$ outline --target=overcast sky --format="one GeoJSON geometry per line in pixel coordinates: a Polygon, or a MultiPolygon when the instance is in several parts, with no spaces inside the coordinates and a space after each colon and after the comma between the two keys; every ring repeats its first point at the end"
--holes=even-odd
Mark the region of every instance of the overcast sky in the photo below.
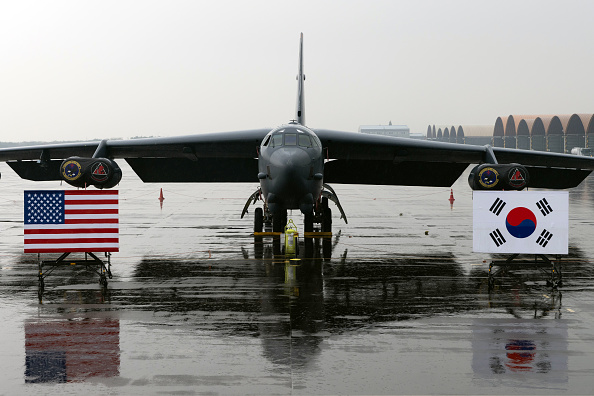
{"type": "Polygon", "coordinates": [[[145,136],[168,136],[277,126],[294,118],[299,34],[304,33],[306,116],[309,127],[356,131],[361,124],[408,124],[413,132],[425,133],[428,124],[494,124],[497,115],[594,113],[593,1],[348,1],[146,1],[54,1],[0,0],[0,141],[59,140],[145,136]]]}

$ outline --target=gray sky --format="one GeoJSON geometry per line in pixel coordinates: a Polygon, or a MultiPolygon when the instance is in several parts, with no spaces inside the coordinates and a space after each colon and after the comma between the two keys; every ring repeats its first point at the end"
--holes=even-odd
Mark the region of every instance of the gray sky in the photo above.
{"type": "Polygon", "coordinates": [[[306,116],[309,127],[356,131],[361,124],[408,124],[413,132],[425,133],[428,124],[493,124],[498,115],[594,113],[594,53],[592,49],[594,1],[351,1],[139,1],[52,1],[0,0],[0,141],[85,139],[157,135],[168,136],[277,126],[294,118],[299,33],[304,32],[306,116]]]}

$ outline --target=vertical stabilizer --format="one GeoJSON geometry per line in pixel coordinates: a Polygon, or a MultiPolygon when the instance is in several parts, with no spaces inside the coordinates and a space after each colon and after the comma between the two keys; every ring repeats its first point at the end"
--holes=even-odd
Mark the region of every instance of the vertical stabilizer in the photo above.
{"type": "Polygon", "coordinates": [[[303,72],[303,34],[302,32],[300,37],[299,58],[299,62],[297,79],[298,83],[297,101],[296,108],[296,121],[300,124],[305,126],[305,114],[304,91],[304,84],[305,76],[303,72]]]}

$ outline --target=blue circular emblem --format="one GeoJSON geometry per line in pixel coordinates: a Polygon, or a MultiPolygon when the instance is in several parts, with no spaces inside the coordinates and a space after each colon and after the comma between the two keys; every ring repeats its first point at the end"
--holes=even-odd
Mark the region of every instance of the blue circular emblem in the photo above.
{"type": "Polygon", "coordinates": [[[537,222],[535,215],[532,211],[524,207],[516,207],[509,212],[506,218],[506,228],[511,235],[517,238],[526,238],[533,234],[536,228],[537,222]]]}
{"type": "Polygon", "coordinates": [[[489,167],[482,169],[479,173],[479,182],[483,187],[488,188],[492,188],[498,184],[499,180],[499,173],[494,168],[489,167]]]}
{"type": "Polygon", "coordinates": [[[65,163],[62,167],[62,174],[65,179],[71,181],[78,179],[81,175],[81,166],[77,161],[71,160],[65,163]]]}

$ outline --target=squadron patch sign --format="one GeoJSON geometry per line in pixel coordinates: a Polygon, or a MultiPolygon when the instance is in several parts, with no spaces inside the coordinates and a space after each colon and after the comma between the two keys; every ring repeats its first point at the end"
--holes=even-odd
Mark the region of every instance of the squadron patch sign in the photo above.
{"type": "Polygon", "coordinates": [[[488,253],[550,254],[568,254],[568,191],[473,191],[473,251],[488,253]]]}
{"type": "Polygon", "coordinates": [[[482,169],[479,173],[479,182],[483,187],[488,188],[493,188],[498,184],[499,180],[499,174],[497,170],[493,168],[489,167],[482,169]]]}
{"type": "Polygon", "coordinates": [[[63,164],[61,167],[62,174],[65,179],[69,181],[73,181],[76,180],[82,175],[81,170],[81,166],[77,161],[71,160],[63,164]]]}

